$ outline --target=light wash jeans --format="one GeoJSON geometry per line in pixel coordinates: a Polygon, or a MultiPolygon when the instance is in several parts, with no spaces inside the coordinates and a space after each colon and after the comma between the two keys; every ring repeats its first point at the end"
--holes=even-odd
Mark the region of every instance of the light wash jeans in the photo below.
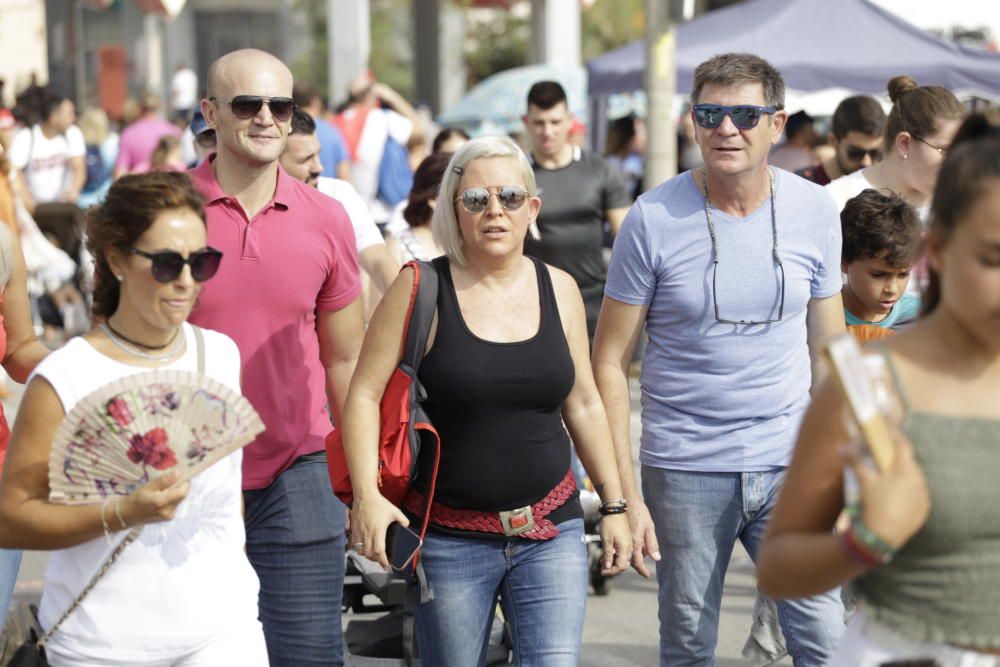
{"type": "MultiPolygon", "coordinates": [[[[717,473],[677,471],[642,465],[642,486],[644,497],[654,522],[662,559],[657,565],[661,667],[713,666],[718,633],[719,613],[726,572],[737,538],[754,560],[784,475],[784,470],[747,473],[717,473]]],[[[831,657],[844,631],[843,608],[838,589],[815,597],[778,602],[778,616],[795,667],[821,667],[831,657]]]]}
{"type": "Polygon", "coordinates": [[[0,549],[0,629],[5,623],[10,607],[22,557],[22,550],[16,550],[0,549]]]}
{"type": "Polygon", "coordinates": [[[588,587],[588,565],[582,519],[574,519],[559,524],[560,535],[547,541],[517,540],[504,541],[450,536],[428,531],[422,549],[421,561],[432,596],[431,600],[418,604],[415,615],[416,631],[422,664],[431,667],[469,667],[483,665],[498,594],[512,634],[515,664],[521,667],[574,667],[578,664],[588,587]]]}

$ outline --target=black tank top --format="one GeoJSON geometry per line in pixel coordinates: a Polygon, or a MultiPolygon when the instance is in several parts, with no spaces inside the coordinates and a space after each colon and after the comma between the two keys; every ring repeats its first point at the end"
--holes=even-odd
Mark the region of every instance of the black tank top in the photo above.
{"type": "MultiPolygon", "coordinates": [[[[435,500],[453,508],[492,511],[505,510],[532,504],[545,497],[565,476],[570,466],[570,440],[561,420],[561,408],[575,381],[575,370],[561,322],[548,270],[542,262],[532,258],[536,271],[541,314],[538,333],[526,340],[507,344],[481,340],[468,329],[461,314],[447,257],[433,260],[441,280],[437,305],[438,321],[434,344],[419,366],[419,378],[428,393],[425,409],[441,437],[441,459],[435,500]]],[[[556,523],[583,515],[576,495],[548,517],[556,523]]],[[[432,462],[432,452],[423,449],[416,486],[425,493],[432,462]]],[[[497,317],[510,316],[498,311],[497,317]]]]}

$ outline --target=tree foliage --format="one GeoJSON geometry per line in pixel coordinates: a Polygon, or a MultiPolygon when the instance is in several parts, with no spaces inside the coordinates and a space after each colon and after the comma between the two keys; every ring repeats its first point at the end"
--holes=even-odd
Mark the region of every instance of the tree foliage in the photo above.
{"type": "Polygon", "coordinates": [[[581,43],[582,57],[584,61],[643,37],[645,26],[644,0],[596,0],[592,6],[583,11],[581,25],[581,43]]]}
{"type": "MultiPolygon", "coordinates": [[[[468,0],[451,0],[463,15],[465,37],[462,45],[466,68],[467,84],[471,86],[494,73],[529,63],[531,35],[530,14],[525,12],[503,10],[471,9],[468,0]]],[[[414,40],[412,25],[412,3],[408,0],[369,0],[371,16],[371,68],[377,77],[407,97],[412,97],[414,86],[413,64],[414,40]]],[[[645,19],[642,0],[596,0],[583,11],[581,26],[582,60],[588,59],[642,37],[645,19]]],[[[309,47],[291,66],[296,80],[309,82],[324,95],[328,95],[328,50],[326,0],[296,0],[296,9],[303,13],[308,26],[309,47]]]]}

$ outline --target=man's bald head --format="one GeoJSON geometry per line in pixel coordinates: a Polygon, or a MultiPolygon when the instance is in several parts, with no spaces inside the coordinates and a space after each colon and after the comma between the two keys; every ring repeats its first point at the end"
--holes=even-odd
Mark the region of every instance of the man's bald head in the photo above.
{"type": "Polygon", "coordinates": [[[225,54],[212,63],[208,71],[207,80],[207,93],[209,97],[216,96],[226,96],[232,94],[234,86],[238,86],[241,80],[245,78],[247,74],[263,70],[274,76],[287,79],[287,94],[291,96],[292,82],[292,74],[286,65],[279,59],[270,53],[256,49],[242,49],[225,54]]]}
{"type": "Polygon", "coordinates": [[[246,49],[228,53],[214,62],[209,71],[207,88],[209,99],[202,100],[201,109],[208,126],[216,130],[217,146],[217,159],[229,164],[238,163],[266,167],[276,162],[284,149],[289,128],[289,119],[277,120],[271,112],[270,100],[291,100],[293,81],[291,72],[278,58],[266,52],[254,49],[246,49]],[[234,113],[233,100],[242,97],[257,101],[256,112],[252,117],[246,115],[246,102],[241,102],[241,116],[234,113]]]}

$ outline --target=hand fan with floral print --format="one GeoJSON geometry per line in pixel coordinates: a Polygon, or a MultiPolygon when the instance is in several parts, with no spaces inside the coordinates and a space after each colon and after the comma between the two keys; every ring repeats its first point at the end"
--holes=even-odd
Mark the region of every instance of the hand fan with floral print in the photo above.
{"type": "Polygon", "coordinates": [[[63,419],[53,443],[49,461],[50,501],[65,504],[95,503],[111,497],[128,495],[152,479],[175,469],[181,473],[181,479],[189,479],[230,453],[249,443],[264,430],[264,424],[248,400],[220,382],[198,373],[172,370],[154,370],[124,377],[101,387],[80,400],[63,419]]]}

